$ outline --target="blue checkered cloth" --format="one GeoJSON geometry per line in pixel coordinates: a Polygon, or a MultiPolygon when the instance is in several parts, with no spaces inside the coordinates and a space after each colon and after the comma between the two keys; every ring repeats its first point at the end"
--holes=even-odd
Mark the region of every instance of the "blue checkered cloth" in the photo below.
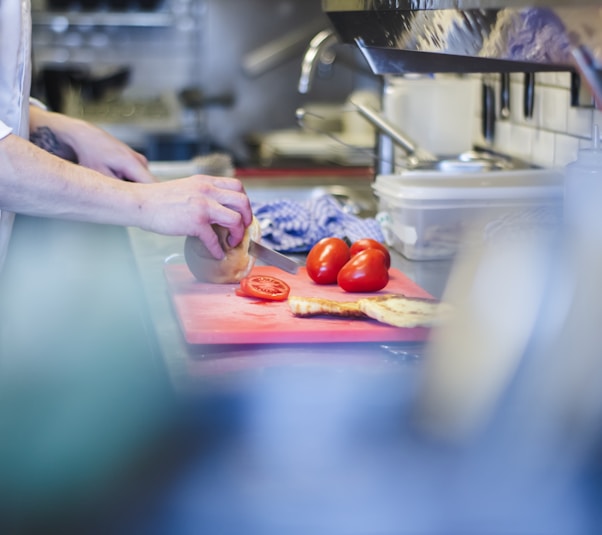
{"type": "Polygon", "coordinates": [[[268,246],[280,252],[295,253],[301,253],[309,251],[313,245],[321,239],[327,237],[347,238],[352,242],[362,238],[371,238],[383,242],[384,238],[379,222],[372,218],[362,218],[344,211],[341,206],[332,195],[324,195],[316,198],[301,202],[285,199],[253,204],[253,211],[261,226],[262,232],[262,241],[268,246]]]}

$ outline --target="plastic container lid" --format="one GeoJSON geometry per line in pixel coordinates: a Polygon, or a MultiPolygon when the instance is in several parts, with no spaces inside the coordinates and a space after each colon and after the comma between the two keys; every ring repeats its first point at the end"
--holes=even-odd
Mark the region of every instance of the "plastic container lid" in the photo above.
{"type": "Polygon", "coordinates": [[[546,169],[503,171],[463,174],[453,173],[453,174],[414,172],[409,171],[399,175],[377,175],[373,188],[376,194],[385,195],[394,199],[423,201],[430,200],[493,200],[516,199],[534,199],[556,197],[562,197],[564,176],[562,172],[546,169]]]}

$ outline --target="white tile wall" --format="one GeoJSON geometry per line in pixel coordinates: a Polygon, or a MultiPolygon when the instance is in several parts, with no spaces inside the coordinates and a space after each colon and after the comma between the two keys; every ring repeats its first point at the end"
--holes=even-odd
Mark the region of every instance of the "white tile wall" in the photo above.
{"type": "Polygon", "coordinates": [[[560,132],[567,132],[567,118],[569,105],[569,101],[566,90],[557,87],[549,86],[540,86],[536,88],[537,97],[541,100],[541,105],[539,109],[540,114],[540,126],[547,131],[560,132]]]}
{"type": "Polygon", "coordinates": [[[554,166],[555,137],[554,133],[539,129],[533,130],[533,141],[531,157],[532,163],[545,167],[550,167],[554,166]]]}
{"type": "MultiPolygon", "coordinates": [[[[497,96],[498,108],[494,141],[490,147],[494,150],[520,158],[544,167],[562,167],[576,159],[579,148],[590,146],[593,126],[597,124],[602,128],[602,111],[589,107],[571,107],[570,98],[571,74],[566,72],[536,73],[535,102],[533,118],[526,118],[523,113],[524,91],[523,74],[514,72],[511,77],[511,113],[509,119],[504,120],[499,117],[499,83],[497,96]]],[[[481,106],[477,105],[478,112],[475,143],[480,145],[488,146],[481,134],[480,123],[481,106]]]]}

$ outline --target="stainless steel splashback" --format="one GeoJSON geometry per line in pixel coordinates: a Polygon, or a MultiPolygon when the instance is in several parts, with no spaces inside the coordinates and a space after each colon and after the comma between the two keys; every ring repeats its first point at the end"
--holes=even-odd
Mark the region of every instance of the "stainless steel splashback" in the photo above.
{"type": "Polygon", "coordinates": [[[597,97],[602,97],[602,3],[597,0],[322,0],[322,5],[343,42],[358,44],[375,74],[400,74],[408,72],[514,72],[577,70],[583,74],[597,97]]]}

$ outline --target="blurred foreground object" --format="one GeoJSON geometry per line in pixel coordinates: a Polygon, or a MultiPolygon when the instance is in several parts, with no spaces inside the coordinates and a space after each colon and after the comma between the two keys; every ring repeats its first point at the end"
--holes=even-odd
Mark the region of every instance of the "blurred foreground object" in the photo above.
{"type": "MultiPolygon", "coordinates": [[[[576,511],[585,505],[584,494],[599,486],[597,469],[600,451],[602,400],[602,334],[599,321],[602,316],[602,209],[602,157],[596,128],[592,150],[581,151],[579,160],[568,166],[566,175],[565,224],[555,237],[533,234],[502,233],[492,237],[482,248],[463,255],[457,261],[444,299],[457,307],[458,314],[434,335],[426,360],[424,379],[415,413],[417,426],[439,443],[477,459],[484,472],[491,475],[496,486],[509,489],[527,501],[547,501],[550,512],[556,499],[563,494],[567,498],[564,521],[571,518],[571,499],[576,511]],[[585,481],[596,483],[587,489],[583,486],[585,481]]],[[[535,507],[524,512],[543,533],[562,533],[564,529],[551,523],[552,515],[537,515],[535,507]]]]}

